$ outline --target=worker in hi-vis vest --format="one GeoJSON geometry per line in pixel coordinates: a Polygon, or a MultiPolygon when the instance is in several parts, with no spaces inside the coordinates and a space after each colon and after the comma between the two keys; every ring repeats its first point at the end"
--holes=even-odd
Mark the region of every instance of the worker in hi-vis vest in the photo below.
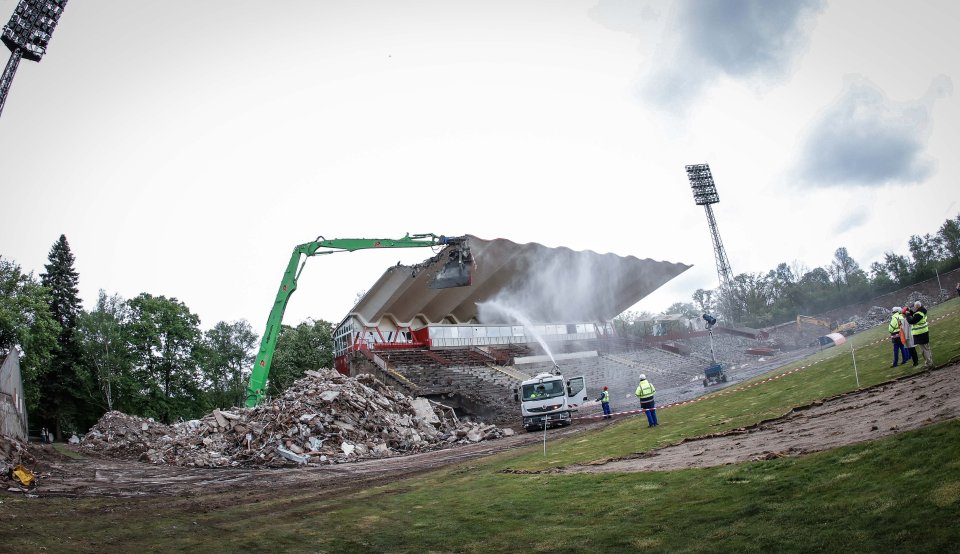
{"type": "Polygon", "coordinates": [[[641,402],[641,406],[645,411],[648,421],[648,427],[652,427],[658,425],[654,396],[656,389],[647,379],[645,374],[641,374],[639,383],[635,393],[641,402]]]}
{"type": "Polygon", "coordinates": [[[932,352],[929,342],[929,332],[928,325],[927,310],[920,301],[915,301],[913,309],[907,316],[907,320],[911,324],[913,339],[916,345],[922,353],[925,361],[925,368],[930,369],[934,368],[932,352]]]}
{"type": "Polygon", "coordinates": [[[602,391],[597,400],[601,403],[604,415],[604,419],[611,419],[610,396],[609,397],[608,387],[604,386],[602,391]]]}
{"type": "Polygon", "coordinates": [[[888,331],[890,334],[893,345],[893,363],[891,367],[896,367],[901,363],[905,364],[910,357],[910,354],[907,348],[903,343],[901,337],[901,331],[905,317],[901,312],[901,308],[895,305],[892,309],[893,312],[888,327],[888,331]]]}

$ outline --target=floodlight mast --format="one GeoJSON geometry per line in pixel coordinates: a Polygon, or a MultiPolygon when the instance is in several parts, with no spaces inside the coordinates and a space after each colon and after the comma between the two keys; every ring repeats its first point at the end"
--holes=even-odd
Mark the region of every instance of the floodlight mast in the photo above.
{"type": "Polygon", "coordinates": [[[22,58],[38,63],[45,53],[53,32],[68,0],[20,0],[9,21],[3,28],[0,39],[7,46],[11,53],[0,80],[0,115],[2,112],[10,86],[22,58]]]}
{"type": "MultiPolygon", "coordinates": [[[[729,293],[732,283],[732,271],[717,226],[711,205],[719,202],[719,197],[712,176],[710,168],[708,164],[685,165],[696,204],[704,207],[712,239],[721,294],[721,302],[726,304],[730,302],[729,293]]],[[[722,306],[722,310],[728,318],[734,319],[732,306],[722,306]]]]}

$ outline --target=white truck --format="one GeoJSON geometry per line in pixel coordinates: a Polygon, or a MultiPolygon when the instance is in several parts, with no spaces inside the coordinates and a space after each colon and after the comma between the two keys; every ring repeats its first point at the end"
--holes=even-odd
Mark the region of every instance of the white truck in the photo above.
{"type": "Polygon", "coordinates": [[[554,373],[542,373],[522,382],[519,388],[515,390],[515,397],[521,404],[522,426],[528,431],[544,429],[544,425],[551,426],[568,426],[572,421],[572,413],[576,411],[588,400],[584,377],[580,376],[566,380],[558,371],[554,373]]]}

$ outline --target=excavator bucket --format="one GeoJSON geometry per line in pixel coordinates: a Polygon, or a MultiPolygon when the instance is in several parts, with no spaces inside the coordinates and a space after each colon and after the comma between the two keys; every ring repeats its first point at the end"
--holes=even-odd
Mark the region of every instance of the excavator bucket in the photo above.
{"type": "Polygon", "coordinates": [[[472,282],[472,272],[473,260],[469,250],[464,247],[450,249],[448,260],[444,264],[429,283],[429,288],[434,289],[443,289],[469,286],[472,282]]]}

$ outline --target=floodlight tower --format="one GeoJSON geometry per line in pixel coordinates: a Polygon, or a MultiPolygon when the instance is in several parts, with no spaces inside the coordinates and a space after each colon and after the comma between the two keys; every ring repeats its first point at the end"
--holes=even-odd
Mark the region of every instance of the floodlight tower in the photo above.
{"type": "Polygon", "coordinates": [[[20,0],[8,23],[3,27],[0,39],[10,50],[11,54],[0,80],[0,115],[3,109],[8,92],[21,58],[39,62],[46,51],[49,41],[68,0],[20,0]]]}
{"type": "MultiPolygon", "coordinates": [[[[732,282],[731,269],[717,226],[711,205],[719,202],[719,198],[708,163],[685,166],[696,204],[704,206],[712,238],[721,294],[726,298],[732,282]]],[[[729,306],[725,306],[723,310],[728,318],[734,316],[729,306]]]]}

